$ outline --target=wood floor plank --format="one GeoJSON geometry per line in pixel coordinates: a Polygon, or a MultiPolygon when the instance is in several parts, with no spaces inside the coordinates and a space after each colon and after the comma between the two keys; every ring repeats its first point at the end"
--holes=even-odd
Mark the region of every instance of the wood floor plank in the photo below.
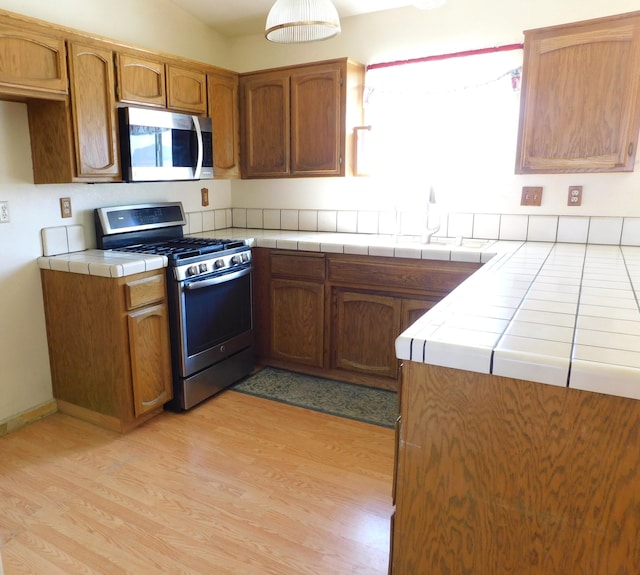
{"type": "Polygon", "coordinates": [[[90,575],[112,573],[138,575],[165,573],[192,575],[384,575],[387,571],[394,435],[392,430],[228,391],[186,413],[166,412],[123,436],[57,413],[0,439],[0,549],[5,575],[57,573],[90,575]]]}

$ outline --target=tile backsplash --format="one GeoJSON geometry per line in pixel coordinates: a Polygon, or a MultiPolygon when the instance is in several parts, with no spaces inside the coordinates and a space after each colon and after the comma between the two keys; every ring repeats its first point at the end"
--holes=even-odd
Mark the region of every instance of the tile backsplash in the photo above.
{"type": "MultiPolygon", "coordinates": [[[[546,215],[449,213],[439,215],[440,228],[434,237],[456,237],[492,240],[516,240],[521,241],[640,246],[640,218],[608,217],[583,217],[546,215]]],[[[231,227],[253,229],[315,231],[410,236],[421,236],[425,222],[423,214],[390,211],[384,212],[345,210],[293,210],[228,208],[188,213],[184,233],[189,234],[219,230],[231,227]]],[[[44,256],[86,250],[83,226],[79,225],[46,228],[41,231],[44,256]]],[[[435,227],[432,213],[428,224],[431,228],[435,227]]]]}
{"type": "MultiPolygon", "coordinates": [[[[498,240],[512,240],[548,242],[587,243],[613,245],[640,245],[640,218],[576,216],[453,213],[429,214],[429,227],[433,228],[439,219],[440,228],[434,237],[456,237],[498,240]]],[[[425,214],[412,212],[339,210],[246,209],[242,207],[224,210],[215,210],[215,218],[206,215],[212,212],[195,212],[189,214],[189,234],[228,227],[259,229],[314,231],[412,236],[421,236],[425,223],[425,214]]]]}

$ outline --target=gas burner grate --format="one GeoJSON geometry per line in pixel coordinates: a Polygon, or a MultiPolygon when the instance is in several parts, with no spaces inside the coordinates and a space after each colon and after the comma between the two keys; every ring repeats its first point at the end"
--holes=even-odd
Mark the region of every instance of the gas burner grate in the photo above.
{"type": "Polygon", "coordinates": [[[159,255],[163,255],[170,259],[175,261],[244,246],[244,242],[240,240],[201,238],[183,238],[146,244],[142,243],[115,248],[115,251],[159,255]]]}

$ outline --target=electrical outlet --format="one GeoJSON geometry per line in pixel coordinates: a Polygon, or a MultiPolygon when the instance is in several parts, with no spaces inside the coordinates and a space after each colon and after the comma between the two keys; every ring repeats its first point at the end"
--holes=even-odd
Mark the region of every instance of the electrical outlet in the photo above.
{"type": "Polygon", "coordinates": [[[61,218],[67,218],[72,217],[72,211],[71,200],[68,196],[64,198],[60,198],[60,202],[61,218]]]}
{"type": "Polygon", "coordinates": [[[209,192],[208,188],[202,188],[201,191],[201,203],[203,207],[205,207],[209,205],[209,192]]]}
{"type": "Polygon", "coordinates": [[[522,190],[521,201],[521,205],[526,206],[541,206],[541,201],[543,189],[542,187],[523,187],[522,190]]]}
{"type": "Polygon", "coordinates": [[[567,204],[570,206],[581,206],[583,186],[570,186],[568,193],[568,199],[567,204]]]}
{"type": "Polygon", "coordinates": [[[8,223],[10,222],[10,218],[9,207],[8,201],[0,201],[0,223],[8,223]]]}

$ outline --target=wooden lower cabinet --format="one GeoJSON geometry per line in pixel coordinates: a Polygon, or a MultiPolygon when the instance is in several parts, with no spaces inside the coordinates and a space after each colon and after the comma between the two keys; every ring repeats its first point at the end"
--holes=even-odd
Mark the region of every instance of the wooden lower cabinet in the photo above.
{"type": "Polygon", "coordinates": [[[362,256],[352,256],[258,248],[253,251],[254,273],[254,303],[258,357],[261,363],[374,387],[397,390],[399,378],[399,363],[395,355],[395,338],[477,268],[479,264],[443,262],[362,256]]]}
{"type": "Polygon", "coordinates": [[[640,572],[638,541],[640,527],[640,401],[543,384],[428,365],[408,361],[403,364],[400,432],[398,437],[395,500],[396,508],[392,523],[391,575],[441,574],[462,575],[580,575],[634,575],[640,572]]]}
{"type": "Polygon", "coordinates": [[[331,335],[333,350],[332,368],[334,368],[386,377],[395,380],[398,374],[398,362],[395,355],[395,339],[400,333],[402,300],[393,296],[374,294],[335,287],[332,304],[335,315],[332,325],[331,335]]]}
{"type": "Polygon", "coordinates": [[[324,343],[323,339],[324,307],[324,287],[322,283],[317,283],[284,279],[272,279],[271,284],[271,358],[319,367],[323,367],[323,355],[324,343]]]}
{"type": "Polygon", "coordinates": [[[107,428],[124,432],[159,412],[172,397],[172,379],[165,277],[164,269],[120,278],[109,278],[48,270],[41,270],[54,398],[58,401],[59,410],[107,428]]]}

